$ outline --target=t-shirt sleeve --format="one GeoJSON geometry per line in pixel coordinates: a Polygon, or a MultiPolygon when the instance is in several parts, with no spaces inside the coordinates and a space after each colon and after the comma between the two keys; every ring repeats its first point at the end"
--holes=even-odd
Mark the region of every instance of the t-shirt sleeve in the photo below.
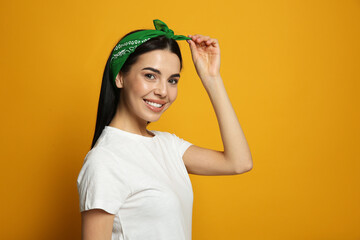
{"type": "Polygon", "coordinates": [[[188,148],[189,147],[193,144],[188,141],[185,140],[179,137],[174,134],[172,134],[174,139],[175,148],[178,149],[179,152],[182,157],[183,155],[188,148]]]}
{"type": "Polygon", "coordinates": [[[92,149],[86,156],[77,180],[77,185],[80,203],[80,212],[92,209],[102,209],[111,214],[116,214],[128,196],[131,192],[129,186],[126,182],[125,171],[121,166],[121,162],[117,159],[115,155],[107,150],[97,147],[97,149],[92,149]]]}

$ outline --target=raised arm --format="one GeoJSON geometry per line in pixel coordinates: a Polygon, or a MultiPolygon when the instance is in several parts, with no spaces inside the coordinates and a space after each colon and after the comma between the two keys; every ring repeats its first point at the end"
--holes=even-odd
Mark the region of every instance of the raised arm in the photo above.
{"type": "Polygon", "coordinates": [[[208,149],[193,145],[189,147],[183,156],[184,163],[189,173],[201,175],[228,175],[244,173],[252,169],[253,164],[250,150],[247,142],[235,112],[232,106],[224,86],[220,73],[220,50],[218,41],[207,36],[199,35],[188,35],[193,39],[188,41],[192,55],[192,58],[197,72],[201,80],[203,85],[207,92],[213,106],[219,125],[224,151],[219,151],[208,149]]]}

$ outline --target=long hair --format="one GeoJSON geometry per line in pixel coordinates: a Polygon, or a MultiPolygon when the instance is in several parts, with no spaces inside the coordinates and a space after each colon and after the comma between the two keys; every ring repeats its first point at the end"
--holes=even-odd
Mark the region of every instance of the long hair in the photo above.
{"type": "MultiPolygon", "coordinates": [[[[121,89],[114,86],[112,82],[112,75],[110,71],[110,66],[111,52],[108,59],[104,70],[98,105],[97,117],[96,122],[95,130],[90,150],[92,149],[96,143],[104,128],[110,123],[116,112],[117,107],[120,99],[121,89]]],[[[174,53],[179,57],[180,63],[180,71],[182,68],[182,58],[179,46],[177,42],[173,39],[170,39],[164,36],[160,36],[151,39],[142,44],[137,47],[133,53],[131,53],[125,62],[120,71],[121,73],[125,74],[129,72],[132,65],[136,62],[140,55],[155,50],[161,50],[166,49],[174,53]]],[[[135,30],[125,35],[123,38],[130,34],[134,33],[142,30],[135,30]]]]}

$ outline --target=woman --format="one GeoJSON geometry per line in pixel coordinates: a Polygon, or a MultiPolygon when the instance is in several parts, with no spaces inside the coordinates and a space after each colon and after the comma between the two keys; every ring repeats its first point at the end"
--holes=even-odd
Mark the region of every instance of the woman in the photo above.
{"type": "Polygon", "coordinates": [[[217,40],[204,35],[176,35],[161,20],[154,20],[155,30],[138,30],[125,35],[114,48],[107,62],[103,77],[95,133],[91,149],[86,156],[77,181],[82,219],[82,240],[97,239],[152,239],[157,240],[182,239],[191,240],[192,209],[193,197],[192,187],[188,173],[202,175],[231,175],[244,173],[252,169],[252,157],[244,135],[225,90],[220,74],[220,48],[217,40]],[[196,70],[210,98],[218,120],[225,151],[217,151],[196,146],[170,133],[146,129],[150,122],[157,121],[176,99],[182,61],[180,50],[176,40],[187,40],[196,70]]]}

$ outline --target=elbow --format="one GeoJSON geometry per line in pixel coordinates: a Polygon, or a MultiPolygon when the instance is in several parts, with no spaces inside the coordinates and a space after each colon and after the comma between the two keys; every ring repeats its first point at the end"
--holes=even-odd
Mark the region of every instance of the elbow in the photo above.
{"type": "Polygon", "coordinates": [[[248,171],[252,170],[253,166],[253,162],[251,158],[246,164],[242,164],[239,168],[236,169],[236,174],[243,174],[241,173],[250,172],[248,171]]]}
{"type": "Polygon", "coordinates": [[[248,170],[246,171],[248,171],[252,170],[253,166],[253,162],[251,160],[250,163],[248,166],[248,170]]]}

